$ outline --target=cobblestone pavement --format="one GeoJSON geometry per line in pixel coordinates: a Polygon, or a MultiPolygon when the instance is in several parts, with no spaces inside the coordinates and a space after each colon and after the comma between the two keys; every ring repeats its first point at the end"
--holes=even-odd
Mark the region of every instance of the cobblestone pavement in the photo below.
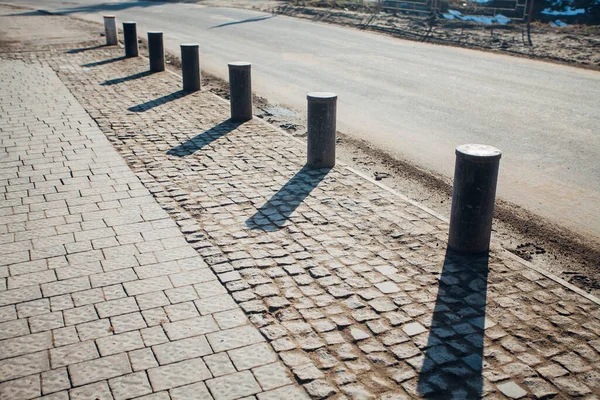
{"type": "MultiPolygon", "coordinates": [[[[114,168],[132,178],[131,188],[120,182],[94,185],[95,174],[85,179],[74,172],[72,185],[90,202],[58,195],[66,190],[55,186],[57,194],[33,180],[37,173],[17,174],[21,169],[34,171],[67,167],[57,160],[28,169],[27,153],[9,151],[2,164],[6,217],[2,248],[6,291],[0,293],[8,322],[22,327],[0,329],[22,341],[30,341],[38,319],[62,321],[53,333],[69,329],[98,358],[67,369],[71,384],[82,385],[93,375],[117,396],[121,387],[139,387],[125,383],[148,377],[155,391],[179,385],[181,357],[193,357],[189,369],[203,371],[199,381],[223,372],[211,369],[211,358],[228,372],[243,371],[205,382],[215,399],[232,398],[217,394],[220,388],[273,388],[260,379],[273,378],[276,386],[288,383],[286,371],[314,398],[356,399],[453,398],[593,398],[600,393],[600,306],[495,250],[489,257],[461,257],[445,252],[447,223],[341,166],[328,170],[306,170],[302,145],[259,120],[237,125],[227,120],[229,105],[208,92],[182,93],[178,76],[169,73],[147,74],[147,59],[122,59],[122,48],[100,48],[86,51],[3,56],[51,66],[141,180],[141,186],[107,146],[97,161],[99,176],[114,168]],[[96,265],[77,281],[94,285],[96,275],[107,276],[107,286],[92,300],[77,303],[79,296],[95,289],[67,286],[59,272],[85,269],[88,264],[96,265]],[[53,216],[53,206],[62,211],[53,238],[39,241],[25,233],[41,210],[53,216]],[[45,308],[38,318],[18,313],[30,301],[46,302],[48,296],[75,302],[75,311],[45,308]],[[236,335],[204,331],[207,317],[219,330],[218,312],[229,309],[227,321],[238,324],[248,316],[252,324],[231,329],[236,335]],[[18,266],[37,262],[39,242],[64,250],[66,254],[50,254],[42,273],[18,266]],[[111,287],[135,308],[131,318],[112,316],[111,287]],[[105,339],[86,336],[84,310],[103,319],[105,339]],[[82,234],[85,244],[59,229],[73,224],[83,230],[93,220],[91,231],[110,231],[109,239],[82,234]],[[129,340],[111,342],[123,331],[120,323],[132,328],[130,335],[142,335],[139,350],[128,348],[129,340]],[[109,357],[122,357],[122,363],[137,373],[114,379],[109,357]],[[167,344],[145,343],[145,331],[159,332],[167,344]],[[218,278],[230,295],[216,283],[197,282],[198,276],[218,278]],[[135,370],[132,354],[139,353],[145,375],[135,370]],[[118,260],[111,261],[111,250],[102,248],[113,238],[118,260]],[[251,346],[233,351],[220,341],[251,346]],[[273,363],[261,373],[252,368],[258,363],[273,363]],[[146,221],[145,207],[162,222],[146,221]],[[265,338],[288,369],[281,369],[265,338]],[[172,261],[181,252],[195,262],[172,261]],[[82,214],[82,220],[67,224],[71,214],[82,214]],[[148,190],[176,224],[157,208],[148,190]],[[182,346],[176,347],[179,339],[197,334],[182,346]],[[181,240],[180,232],[196,251],[192,255],[187,245],[181,240]],[[139,195],[146,203],[118,196],[139,195]],[[17,290],[13,282],[30,285],[17,290]],[[94,374],[94,362],[104,367],[94,374]],[[132,351],[127,364],[123,351],[132,351]],[[237,385],[218,385],[217,379],[237,385]],[[161,236],[170,231],[176,239],[161,236]],[[198,270],[178,272],[198,265],[198,270]],[[39,282],[50,277],[58,282],[39,282]]],[[[47,351],[36,349],[23,356],[8,349],[0,375],[3,380],[14,379],[13,369],[39,384],[39,372],[48,367],[47,351]]],[[[76,363],[85,351],[60,352],[55,336],[49,343],[52,373],[68,363],[76,363]]],[[[46,157],[58,157],[53,138],[37,142],[22,128],[23,146],[50,146],[46,157]]],[[[2,385],[11,389],[26,385],[15,379],[2,385]]],[[[287,393],[257,398],[292,398],[287,393]]],[[[302,397],[299,386],[287,385],[285,390],[295,390],[302,397]]],[[[177,399],[177,388],[168,393],[177,399]]]]}

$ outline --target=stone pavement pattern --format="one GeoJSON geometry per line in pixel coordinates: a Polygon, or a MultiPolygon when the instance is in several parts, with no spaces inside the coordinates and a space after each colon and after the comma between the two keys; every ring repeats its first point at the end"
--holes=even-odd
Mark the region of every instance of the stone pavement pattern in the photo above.
{"type": "MultiPolygon", "coordinates": [[[[489,258],[462,258],[445,253],[447,225],[430,214],[341,167],[313,172],[302,168],[305,156],[300,144],[258,120],[239,125],[227,121],[228,105],[209,93],[181,93],[179,78],[169,73],[146,75],[146,59],[122,59],[122,48],[104,48],[78,52],[11,56],[49,64],[99,125],[144,185],[176,222],[177,228],[210,268],[311,396],[318,398],[368,398],[399,399],[413,397],[448,398],[595,397],[600,391],[600,307],[501,253],[493,252],[489,258]]],[[[168,314],[169,304],[152,303],[151,314],[168,314]]],[[[220,304],[195,299],[196,311],[220,304]]],[[[243,366],[254,353],[248,351],[237,359],[243,366]]],[[[152,353],[160,363],[160,350],[152,349],[152,353]]],[[[170,353],[163,353],[162,360],[169,360],[170,353]]]]}
{"type": "Polygon", "coordinates": [[[303,395],[261,334],[249,321],[202,258],[186,241],[176,224],[143,186],[91,119],[49,67],[2,59],[0,66],[0,140],[2,147],[0,155],[0,339],[0,399],[27,399],[44,395],[49,399],[127,399],[147,395],[147,399],[233,399],[257,394],[260,400],[303,395]]]}

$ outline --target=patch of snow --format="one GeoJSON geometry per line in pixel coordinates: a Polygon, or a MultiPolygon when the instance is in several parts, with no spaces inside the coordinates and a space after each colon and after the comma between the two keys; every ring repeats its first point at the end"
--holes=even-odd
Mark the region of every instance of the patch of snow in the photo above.
{"type": "Polygon", "coordinates": [[[585,9],[581,8],[577,9],[574,9],[569,6],[567,6],[564,11],[560,11],[552,10],[549,8],[544,9],[541,13],[546,15],[563,16],[572,16],[581,14],[585,14],[585,9]]]}
{"type": "Polygon", "coordinates": [[[568,27],[573,25],[569,24],[568,24],[560,20],[555,20],[555,21],[550,23],[551,26],[554,27],[568,27]]]}
{"type": "Polygon", "coordinates": [[[554,0],[546,2],[550,4],[550,5],[554,7],[558,7],[569,6],[573,4],[573,0],[554,0]]]}
{"type": "Polygon", "coordinates": [[[510,22],[511,21],[510,18],[507,17],[501,14],[497,14],[495,18],[496,18],[496,22],[502,25],[504,25],[510,22]]]}
{"type": "Polygon", "coordinates": [[[450,20],[457,19],[465,21],[471,21],[488,25],[495,23],[502,25],[508,24],[511,20],[507,17],[503,15],[499,14],[493,17],[487,16],[462,15],[460,11],[454,10],[448,10],[448,13],[442,14],[443,17],[450,20]]]}

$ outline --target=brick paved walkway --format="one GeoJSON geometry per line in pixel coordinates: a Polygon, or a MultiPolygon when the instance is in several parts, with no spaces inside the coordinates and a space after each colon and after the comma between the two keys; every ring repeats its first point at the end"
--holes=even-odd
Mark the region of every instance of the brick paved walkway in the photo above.
{"type": "MultiPolygon", "coordinates": [[[[257,119],[241,125],[228,122],[228,105],[210,93],[181,93],[179,78],[167,72],[149,76],[145,59],[122,59],[122,49],[108,48],[68,54],[39,52],[25,69],[41,70],[53,80],[50,70],[35,63],[48,63],[97,123],[143,184],[138,182],[110,148],[103,145],[101,155],[74,162],[76,172],[55,188],[57,193],[79,193],[84,197],[61,196],[32,180],[36,174],[4,176],[8,219],[3,237],[8,290],[0,293],[8,319],[17,341],[30,341],[39,318],[45,325],[57,320],[67,328],[53,326],[54,342],[47,342],[53,370],[68,372],[71,386],[98,380],[117,397],[122,387],[142,387],[158,391],[222,373],[215,366],[239,373],[205,381],[215,399],[232,398],[219,394],[218,379],[248,379],[247,390],[271,389],[254,367],[256,362],[273,362],[269,368],[279,366],[264,337],[297,380],[313,398],[399,399],[415,397],[438,398],[593,398],[600,393],[600,306],[495,250],[489,257],[465,258],[445,253],[447,223],[340,166],[330,170],[305,170],[303,146],[257,119]],[[18,234],[42,212],[46,219],[57,218],[55,237],[41,241],[18,234]],[[48,242],[65,253],[47,255],[52,274],[15,266],[34,258],[48,242]],[[27,301],[44,302],[48,297],[70,302],[72,310],[44,309],[24,322],[27,301]],[[252,323],[228,332],[259,331],[263,335],[208,333],[204,329],[230,328],[217,316],[236,315],[225,323],[244,323],[244,312],[252,323]],[[78,333],[77,343],[88,350],[61,352],[54,332],[78,333]],[[86,316],[97,314],[106,338],[86,337],[86,316]],[[189,358],[200,365],[201,376],[178,375],[175,367],[189,358]],[[73,224],[85,231],[112,232],[108,237],[91,237],[62,229],[73,224]],[[104,376],[117,367],[138,372],[123,378],[104,376]],[[165,345],[146,341],[146,332],[161,332],[165,345]],[[104,290],[66,284],[95,286],[96,276],[108,276],[104,290]],[[132,319],[110,314],[129,303],[132,319]],[[99,358],[61,371],[63,365],[80,362],[79,355],[99,358]],[[215,339],[240,345],[252,344],[244,350],[230,350],[215,339]],[[131,178],[125,184],[110,175],[107,167],[131,178]],[[115,288],[123,298],[113,304],[109,288],[115,288]],[[61,269],[79,271],[83,278],[60,274],[61,269]],[[114,179],[115,183],[93,185],[95,179],[114,179]],[[182,352],[178,341],[193,334],[185,348],[182,352]],[[82,214],[82,220],[68,223],[71,214],[82,214]],[[54,351],[66,360],[54,366],[54,351]],[[20,290],[13,286],[15,281],[32,285],[20,290]],[[198,282],[216,276],[232,297],[216,281],[198,282]],[[142,348],[129,348],[133,335],[142,348]],[[94,364],[113,366],[95,373],[94,364]],[[133,354],[139,354],[140,370],[136,370],[133,354]],[[172,261],[180,255],[196,262],[172,261]],[[263,349],[265,356],[255,356],[255,348],[263,349]],[[210,350],[220,356],[203,356],[210,350]],[[34,279],[59,279],[51,283],[34,279]],[[74,184],[73,190],[59,187],[74,184]]],[[[51,174],[64,172],[62,152],[70,151],[52,137],[39,143],[24,128],[25,142],[3,159],[3,174],[50,169],[51,174]],[[28,154],[53,159],[28,169],[28,154]],[[49,146],[49,150],[26,153],[25,145],[49,146]]],[[[47,351],[36,348],[23,355],[8,352],[2,365],[23,368],[22,376],[39,381],[40,368],[48,368],[47,351]]],[[[289,383],[285,369],[278,374],[265,371],[262,377],[278,377],[273,385],[289,383]]],[[[20,380],[3,383],[13,389],[20,380]]],[[[301,394],[299,386],[285,388],[301,394]]],[[[174,399],[182,388],[169,392],[174,399]]],[[[278,393],[271,398],[291,398],[278,393]]],[[[3,125],[14,120],[3,116],[3,125]]]]}
{"type": "Polygon", "coordinates": [[[0,399],[25,399],[53,393],[52,399],[127,399],[153,393],[152,399],[207,399],[209,391],[215,399],[233,399],[270,390],[259,399],[283,398],[302,392],[292,381],[263,336],[254,328],[208,266],[184,238],[179,228],[132,172],[91,119],[49,67],[5,60],[0,63],[1,99],[0,129],[1,133],[0,173],[2,185],[0,243],[0,379],[0,399]]]}

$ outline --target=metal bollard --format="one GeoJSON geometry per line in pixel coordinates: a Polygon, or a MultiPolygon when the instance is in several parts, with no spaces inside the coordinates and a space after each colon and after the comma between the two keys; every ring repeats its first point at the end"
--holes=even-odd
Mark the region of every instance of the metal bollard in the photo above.
{"type": "Polygon", "coordinates": [[[448,247],[460,253],[473,254],[485,253],[489,251],[493,215],[500,159],[502,154],[500,150],[491,146],[474,144],[467,144],[456,147],[456,158],[448,247]]]}
{"type": "Polygon", "coordinates": [[[124,43],[125,53],[125,57],[138,57],[138,42],[136,26],[136,22],[123,22],[124,43]]]}
{"type": "Polygon", "coordinates": [[[251,67],[251,64],[247,62],[233,62],[228,64],[229,70],[230,103],[231,119],[233,121],[247,121],[253,118],[252,111],[251,67]]]}
{"type": "Polygon", "coordinates": [[[183,90],[192,91],[200,90],[201,86],[199,58],[199,44],[180,44],[181,52],[182,75],[183,85],[183,90]]]}
{"type": "Polygon", "coordinates": [[[154,31],[152,32],[148,32],[148,39],[149,61],[149,65],[150,71],[155,72],[165,71],[165,58],[163,40],[163,32],[154,31]]]}
{"type": "Polygon", "coordinates": [[[335,164],[336,126],[336,112],[337,94],[325,92],[312,92],[307,95],[308,104],[307,121],[307,166],[314,168],[332,168],[335,164]]]}
{"type": "Polygon", "coordinates": [[[117,30],[116,25],[116,17],[113,15],[105,15],[104,18],[105,35],[106,39],[106,45],[116,45],[118,42],[117,30]]]}

